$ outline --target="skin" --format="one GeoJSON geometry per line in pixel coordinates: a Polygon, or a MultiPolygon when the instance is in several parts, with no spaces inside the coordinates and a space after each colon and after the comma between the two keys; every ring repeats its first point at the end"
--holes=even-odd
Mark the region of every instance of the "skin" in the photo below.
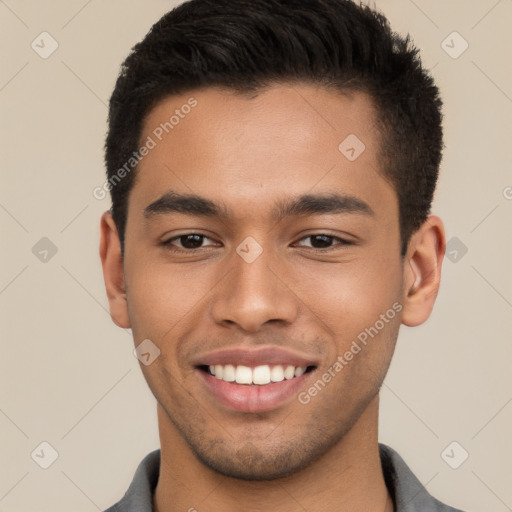
{"type": "Polygon", "coordinates": [[[378,451],[378,394],[392,357],[400,325],[417,326],[429,317],[438,291],[445,245],[444,224],[433,214],[412,236],[404,261],[401,257],[397,193],[379,172],[379,138],[371,98],[360,92],[345,95],[307,84],[276,84],[248,97],[214,87],[164,99],[147,115],[141,141],[193,96],[199,104],[140,162],[129,200],[124,259],[115,225],[108,211],[102,216],[100,252],[112,319],[119,327],[132,328],[135,346],[149,338],[162,352],[150,366],[140,365],[148,385],[156,398],[162,460],[154,501],[155,511],[166,512],[182,510],[233,511],[243,508],[248,511],[343,511],[394,510],[382,476],[378,451]],[[213,399],[190,360],[198,353],[225,347],[266,345],[287,347],[317,357],[318,367],[308,378],[306,390],[344,354],[362,331],[374,323],[397,302],[403,309],[306,405],[295,397],[273,410],[256,414],[230,410],[213,399]],[[272,215],[275,202],[306,194],[335,193],[352,195],[370,205],[374,215],[351,212],[290,216],[277,221],[272,215]],[[220,219],[174,212],[144,217],[144,209],[171,189],[180,194],[195,194],[225,206],[229,216],[220,219]],[[162,242],[186,233],[205,234],[201,248],[173,254],[162,242]],[[362,139],[367,149],[352,163],[340,152],[337,146],[351,133],[362,139]],[[236,253],[237,246],[250,235],[262,246],[263,253],[250,265],[236,253]],[[322,246],[314,235],[324,234],[352,242],[343,245],[334,237],[322,246]]]}

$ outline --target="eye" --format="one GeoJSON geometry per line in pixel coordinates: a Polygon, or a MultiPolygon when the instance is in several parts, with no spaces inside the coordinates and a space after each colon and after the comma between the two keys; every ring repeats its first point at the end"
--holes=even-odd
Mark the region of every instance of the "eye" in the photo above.
{"type": "Polygon", "coordinates": [[[170,250],[179,251],[192,251],[196,249],[200,249],[204,247],[202,243],[206,240],[214,241],[205,235],[200,234],[196,233],[187,233],[170,239],[161,243],[170,250]]]}
{"type": "MultiPolygon", "coordinates": [[[[195,250],[213,246],[219,246],[219,244],[212,239],[204,235],[197,233],[187,233],[172,238],[163,242],[161,244],[171,251],[180,252],[195,251],[195,250]],[[206,240],[213,242],[213,244],[203,245],[206,240]]],[[[330,250],[339,246],[353,245],[353,242],[332,235],[324,234],[313,234],[302,238],[297,244],[303,247],[309,247],[312,249],[322,251],[330,250]],[[309,244],[303,244],[300,242],[310,240],[309,244]],[[338,242],[337,245],[333,243],[338,242]]]]}
{"type": "Polygon", "coordinates": [[[311,240],[309,245],[302,245],[302,247],[310,247],[318,250],[335,248],[337,246],[333,246],[333,242],[337,241],[339,246],[351,245],[354,243],[347,240],[334,236],[326,234],[312,234],[314,235],[309,235],[301,239],[299,242],[310,239],[311,240]]]}

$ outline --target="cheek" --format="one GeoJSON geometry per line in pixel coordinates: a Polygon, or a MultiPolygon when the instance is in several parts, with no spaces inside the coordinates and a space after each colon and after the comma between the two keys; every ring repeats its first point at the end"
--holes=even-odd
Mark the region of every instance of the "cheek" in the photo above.
{"type": "Polygon", "coordinates": [[[301,292],[304,302],[316,317],[321,320],[322,329],[329,333],[333,341],[327,353],[326,366],[322,371],[326,371],[338,361],[337,372],[330,368],[337,376],[331,390],[345,388],[359,387],[363,395],[372,393],[380,383],[386,372],[393,353],[400,324],[400,313],[402,306],[400,302],[401,273],[399,259],[384,256],[379,260],[369,257],[366,264],[361,260],[343,265],[333,265],[323,271],[319,266],[315,271],[302,276],[297,280],[303,287],[301,292]]]}
{"type": "Polygon", "coordinates": [[[137,259],[135,254],[131,261],[127,261],[126,266],[128,304],[132,330],[136,339],[145,337],[157,339],[161,339],[172,332],[184,325],[188,317],[194,316],[194,312],[204,306],[214,285],[213,277],[204,269],[188,270],[185,265],[178,267],[159,262],[137,259]]]}
{"type": "Polygon", "coordinates": [[[380,314],[384,313],[400,298],[401,280],[401,267],[397,258],[390,258],[383,255],[379,258],[371,256],[341,263],[309,266],[309,269],[302,269],[290,278],[294,284],[294,289],[310,310],[326,324],[331,328],[336,335],[354,334],[353,329],[364,329],[369,323],[373,324],[378,319],[380,314]]]}

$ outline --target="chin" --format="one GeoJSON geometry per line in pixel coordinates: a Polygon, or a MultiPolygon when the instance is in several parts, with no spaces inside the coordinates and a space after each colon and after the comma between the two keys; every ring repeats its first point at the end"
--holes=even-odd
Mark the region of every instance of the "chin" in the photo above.
{"type": "Polygon", "coordinates": [[[270,481],[286,477],[301,471],[319,459],[330,447],[318,446],[282,446],[266,446],[266,452],[249,442],[237,450],[232,445],[227,449],[217,445],[215,449],[198,451],[194,450],[201,462],[214,471],[228,477],[248,481],[270,481]]]}

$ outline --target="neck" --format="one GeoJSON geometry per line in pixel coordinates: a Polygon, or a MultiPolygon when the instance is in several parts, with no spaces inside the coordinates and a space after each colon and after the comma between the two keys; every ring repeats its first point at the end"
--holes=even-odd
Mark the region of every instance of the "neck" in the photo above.
{"type": "Polygon", "coordinates": [[[246,481],[221,475],[206,466],[197,459],[159,405],[158,416],[161,446],[160,474],[153,501],[155,512],[199,511],[220,512],[239,510],[241,503],[247,512],[260,512],[264,510],[278,510],[282,512],[295,512],[298,508],[314,512],[329,510],[340,512],[348,511],[355,512],[371,510],[378,512],[394,512],[393,504],[386,487],[382,472],[377,440],[378,408],[378,397],[376,397],[347,434],[325,455],[305,469],[292,475],[272,481],[246,481]]]}

